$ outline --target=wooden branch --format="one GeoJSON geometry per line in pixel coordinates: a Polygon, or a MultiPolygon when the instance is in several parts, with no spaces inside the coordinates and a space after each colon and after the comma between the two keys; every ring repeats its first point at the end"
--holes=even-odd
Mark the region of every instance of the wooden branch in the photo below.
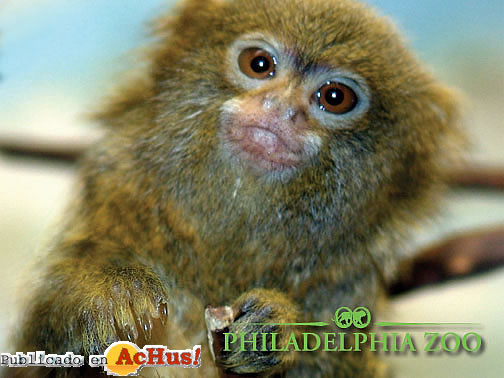
{"type": "Polygon", "coordinates": [[[428,247],[421,251],[411,260],[405,262],[401,267],[399,279],[388,288],[389,294],[394,295],[402,294],[423,286],[442,283],[448,280],[461,279],[504,266],[504,225],[493,228],[461,233],[428,247]]]}
{"type": "Polygon", "coordinates": [[[481,189],[492,189],[502,191],[504,191],[504,167],[496,167],[472,165],[461,169],[454,170],[449,177],[450,184],[455,187],[481,189]]]}
{"type": "MultiPolygon", "coordinates": [[[[205,310],[205,320],[207,328],[207,332],[209,345],[212,356],[218,370],[219,376],[221,378],[235,378],[247,376],[248,377],[253,376],[249,374],[235,374],[228,371],[220,365],[219,360],[224,348],[224,341],[223,332],[229,331],[228,330],[229,325],[233,322],[236,315],[230,306],[214,307],[208,306],[205,310]]],[[[264,376],[255,374],[254,377],[259,377],[264,376]]]]}
{"type": "Polygon", "coordinates": [[[61,162],[72,164],[76,162],[93,143],[93,139],[89,137],[87,141],[79,140],[77,141],[73,140],[61,141],[34,139],[36,138],[6,137],[0,137],[0,152],[11,157],[28,158],[61,162]]]}

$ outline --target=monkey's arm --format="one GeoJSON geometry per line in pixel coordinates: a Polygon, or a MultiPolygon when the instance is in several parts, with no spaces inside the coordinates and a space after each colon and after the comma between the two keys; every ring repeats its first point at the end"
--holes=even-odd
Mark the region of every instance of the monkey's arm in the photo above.
{"type": "Polygon", "coordinates": [[[153,327],[159,320],[166,321],[167,311],[168,293],[162,281],[150,268],[137,264],[127,263],[117,253],[115,260],[108,263],[98,256],[80,257],[63,257],[54,262],[47,271],[44,282],[33,299],[26,317],[20,342],[18,346],[19,350],[44,350],[48,353],[63,353],[70,351],[87,355],[102,353],[112,342],[120,340],[129,340],[140,344],[144,341],[150,341],[152,337],[153,327]]]}

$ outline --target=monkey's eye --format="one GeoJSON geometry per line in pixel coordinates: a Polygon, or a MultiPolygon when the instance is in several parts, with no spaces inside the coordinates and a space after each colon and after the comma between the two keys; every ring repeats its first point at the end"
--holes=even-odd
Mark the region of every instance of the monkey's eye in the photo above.
{"type": "Polygon", "coordinates": [[[247,48],[241,52],[238,59],[239,67],[243,73],[251,78],[258,79],[265,79],[271,77],[275,74],[276,58],[263,49],[257,48],[247,48]]]}
{"type": "Polygon", "coordinates": [[[337,82],[331,82],[329,81],[320,88],[314,95],[318,105],[321,110],[336,114],[344,114],[349,112],[354,109],[358,102],[358,98],[354,91],[347,85],[337,82]]]}

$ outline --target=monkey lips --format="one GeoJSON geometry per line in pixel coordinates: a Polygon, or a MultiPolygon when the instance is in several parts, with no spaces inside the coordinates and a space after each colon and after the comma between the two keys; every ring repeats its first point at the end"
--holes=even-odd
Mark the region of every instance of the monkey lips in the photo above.
{"type": "Polygon", "coordinates": [[[277,171],[300,166],[306,158],[305,147],[306,142],[301,134],[300,125],[290,119],[273,114],[266,113],[253,115],[242,112],[240,115],[228,114],[223,120],[222,125],[225,144],[232,154],[251,167],[264,171],[277,171]]]}

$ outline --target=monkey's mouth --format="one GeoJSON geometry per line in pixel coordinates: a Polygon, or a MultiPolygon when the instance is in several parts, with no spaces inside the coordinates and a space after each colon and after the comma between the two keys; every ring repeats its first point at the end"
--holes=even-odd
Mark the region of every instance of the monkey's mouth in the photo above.
{"type": "Polygon", "coordinates": [[[234,127],[229,127],[227,135],[230,143],[232,152],[242,160],[244,160],[259,168],[268,170],[269,171],[286,169],[298,166],[301,162],[299,147],[299,143],[288,135],[282,135],[281,131],[277,130],[273,127],[264,127],[256,125],[236,126],[234,127]]]}

